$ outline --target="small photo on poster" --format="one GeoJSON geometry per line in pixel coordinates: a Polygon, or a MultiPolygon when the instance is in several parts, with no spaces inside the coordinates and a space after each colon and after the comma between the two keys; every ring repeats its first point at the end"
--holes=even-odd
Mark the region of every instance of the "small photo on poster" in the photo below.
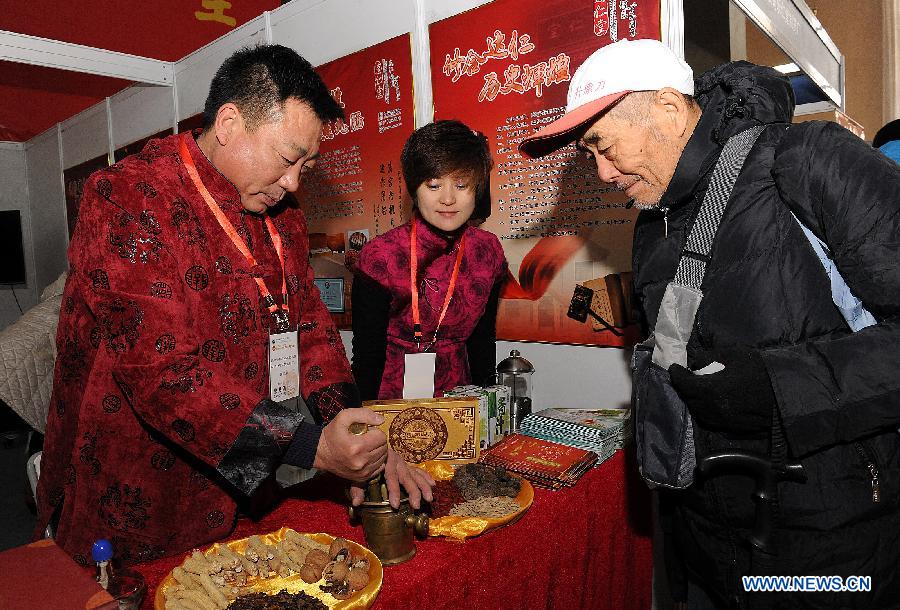
{"type": "Polygon", "coordinates": [[[311,255],[326,254],[342,254],[345,250],[345,237],[343,233],[322,233],[317,232],[313,233],[309,233],[309,246],[311,255]]]}
{"type": "Polygon", "coordinates": [[[345,265],[349,271],[355,271],[356,266],[359,258],[359,254],[362,249],[369,240],[369,230],[364,228],[350,230],[346,231],[348,248],[345,254],[345,265]]]}
{"type": "Polygon", "coordinates": [[[320,278],[316,277],[314,282],[320,293],[321,298],[328,311],[334,313],[344,313],[345,309],[344,294],[344,278],[340,277],[334,278],[320,278]]]}
{"type": "Polygon", "coordinates": [[[351,250],[361,251],[363,247],[369,240],[369,230],[365,227],[360,229],[347,230],[347,241],[351,250]]]}

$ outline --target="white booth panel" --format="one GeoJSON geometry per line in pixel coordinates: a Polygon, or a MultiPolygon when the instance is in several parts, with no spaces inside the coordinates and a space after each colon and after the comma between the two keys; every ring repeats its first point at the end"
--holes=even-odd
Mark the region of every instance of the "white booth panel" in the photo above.
{"type": "Polygon", "coordinates": [[[177,101],[177,120],[188,118],[202,111],[209,89],[211,81],[216,71],[226,58],[239,48],[267,42],[264,16],[259,16],[175,63],[175,74],[177,101]]]}
{"type": "Polygon", "coordinates": [[[61,124],[63,157],[62,162],[64,170],[100,156],[110,154],[109,143],[106,102],[104,101],[93,106],[67,120],[61,124]]]}
{"type": "Polygon", "coordinates": [[[68,242],[64,193],[60,177],[62,170],[59,155],[58,133],[55,127],[29,141],[26,151],[29,196],[34,243],[35,289],[37,295],[67,268],[66,252],[68,242]]]}
{"type": "Polygon", "coordinates": [[[272,42],[290,47],[296,50],[314,65],[320,65],[381,42],[412,31],[415,23],[415,0],[331,0],[323,2],[293,0],[271,13],[272,42]]]}
{"type": "Polygon", "coordinates": [[[432,23],[485,4],[487,4],[492,0],[445,0],[431,1],[425,0],[424,4],[426,18],[428,23],[432,23]]]}
{"type": "Polygon", "coordinates": [[[173,87],[136,84],[110,97],[110,109],[113,144],[116,149],[173,126],[174,108],[173,87]]]}
{"type": "Polygon", "coordinates": [[[26,176],[25,153],[25,145],[21,143],[7,142],[0,142],[0,183],[3,187],[0,191],[0,210],[23,209],[27,207],[28,196],[26,176]]]}
{"type": "MultiPolygon", "coordinates": [[[[514,348],[534,366],[533,385],[533,410],[555,407],[570,408],[625,408],[631,405],[631,380],[629,366],[632,350],[628,349],[516,342],[497,341],[497,363],[508,356],[514,348]]],[[[341,336],[348,358],[352,357],[352,331],[340,331],[341,336]]]]}
{"type": "Polygon", "coordinates": [[[616,408],[631,407],[631,382],[629,365],[631,356],[631,349],[497,341],[497,362],[509,356],[511,350],[516,350],[534,366],[533,385],[533,411],[552,407],[575,408],[616,408]]]}

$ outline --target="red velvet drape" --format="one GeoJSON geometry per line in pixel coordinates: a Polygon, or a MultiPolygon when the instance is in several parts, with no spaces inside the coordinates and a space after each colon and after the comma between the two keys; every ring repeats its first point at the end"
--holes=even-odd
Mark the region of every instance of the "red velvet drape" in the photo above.
{"type": "MultiPolygon", "coordinates": [[[[575,487],[554,492],[537,488],[533,505],[517,523],[462,543],[435,538],[417,542],[417,556],[404,564],[385,568],[382,589],[373,607],[379,609],[421,608],[430,610],[471,608],[650,609],[652,561],[649,492],[636,475],[636,468],[630,456],[619,451],[607,462],[583,476],[575,487]]],[[[365,544],[362,528],[349,523],[340,490],[324,485],[325,479],[303,489],[305,499],[289,499],[260,521],[240,520],[233,536],[239,538],[288,526],[300,531],[327,532],[365,544]]],[[[184,558],[176,557],[137,566],[146,578],[150,589],[143,608],[152,609],[156,584],[184,558]]]]}

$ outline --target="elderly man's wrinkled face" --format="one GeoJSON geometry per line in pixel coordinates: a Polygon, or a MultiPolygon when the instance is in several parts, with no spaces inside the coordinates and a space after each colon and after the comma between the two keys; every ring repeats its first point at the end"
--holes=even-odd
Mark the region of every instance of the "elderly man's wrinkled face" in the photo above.
{"type": "Polygon", "coordinates": [[[655,123],[653,116],[648,114],[645,120],[629,120],[614,109],[600,117],[586,132],[577,144],[578,148],[586,153],[596,161],[598,176],[604,182],[614,185],[634,201],[635,206],[641,209],[649,209],[658,205],[674,174],[682,149],[677,142],[655,123]]]}

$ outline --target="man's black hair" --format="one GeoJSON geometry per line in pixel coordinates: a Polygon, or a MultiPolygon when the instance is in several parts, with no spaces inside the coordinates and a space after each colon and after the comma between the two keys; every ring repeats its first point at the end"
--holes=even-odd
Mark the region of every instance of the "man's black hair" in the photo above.
{"type": "Polygon", "coordinates": [[[306,103],[323,123],[345,117],[343,111],[311,64],[295,51],[282,45],[259,45],[238,50],[221,65],[213,78],[205,105],[203,129],[207,130],[213,125],[219,108],[226,103],[234,103],[251,130],[268,121],[277,118],[286,100],[293,98],[306,103]]]}
{"type": "Polygon", "coordinates": [[[900,119],[896,119],[887,123],[878,131],[873,139],[872,144],[873,147],[878,148],[891,141],[900,140],[900,119]]]}

